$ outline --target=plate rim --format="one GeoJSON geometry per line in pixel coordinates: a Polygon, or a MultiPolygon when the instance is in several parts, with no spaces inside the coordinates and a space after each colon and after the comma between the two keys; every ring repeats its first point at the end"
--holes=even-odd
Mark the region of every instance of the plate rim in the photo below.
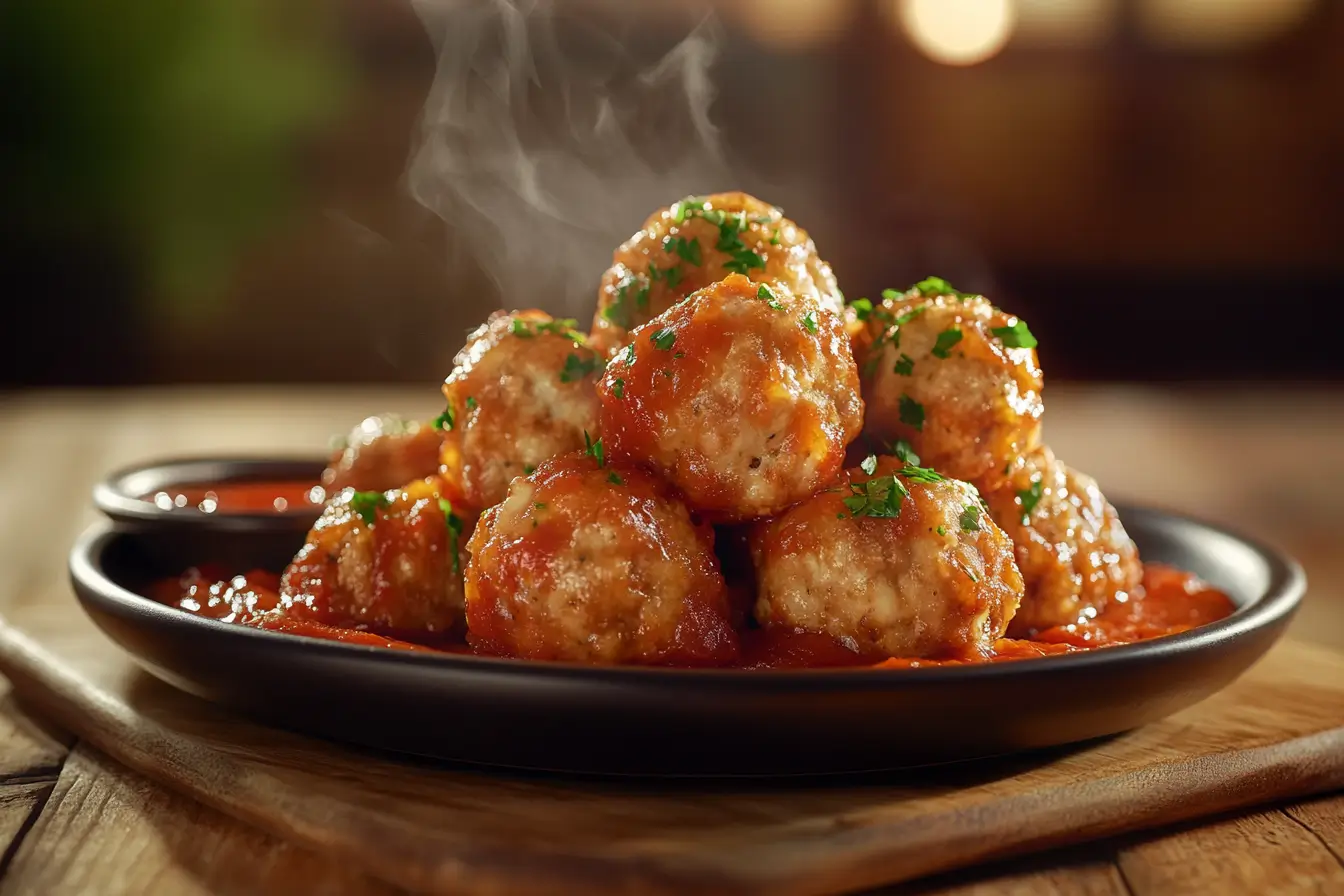
{"type": "Polygon", "coordinates": [[[407,651],[297,636],[195,616],[137,594],[119,585],[103,570],[102,557],[114,540],[143,533],[153,537],[153,528],[124,526],[114,521],[99,521],[80,535],[69,553],[69,578],[83,610],[91,616],[89,602],[120,617],[142,617],[155,624],[185,627],[213,637],[246,639],[361,662],[369,661],[448,673],[533,678],[539,676],[606,685],[681,686],[692,683],[753,689],[846,690],[955,684],[1053,673],[1058,670],[1146,662],[1213,648],[1286,621],[1298,609],[1306,589],[1306,573],[1293,557],[1260,541],[1224,527],[1188,515],[1154,507],[1121,504],[1121,519],[1140,515],[1159,526],[1193,526],[1241,544],[1258,557],[1269,573],[1265,591],[1226,618],[1177,634],[1074,654],[1019,659],[1009,662],[918,668],[885,669],[869,667],[769,670],[722,668],[685,668],[626,665],[606,666],[563,661],[542,661],[434,652],[407,651]]]}

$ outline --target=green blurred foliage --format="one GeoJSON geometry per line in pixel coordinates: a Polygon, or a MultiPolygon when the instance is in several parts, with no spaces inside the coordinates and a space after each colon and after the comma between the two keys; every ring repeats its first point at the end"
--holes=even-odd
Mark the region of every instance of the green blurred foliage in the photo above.
{"type": "Polygon", "coordinates": [[[328,7],[312,2],[252,0],[6,0],[0,4],[0,125],[5,131],[0,157],[11,224],[17,220],[19,241],[107,245],[126,255],[145,293],[167,299],[180,308],[197,307],[219,293],[241,251],[275,225],[300,186],[295,174],[304,140],[337,112],[348,83],[328,7]]]}

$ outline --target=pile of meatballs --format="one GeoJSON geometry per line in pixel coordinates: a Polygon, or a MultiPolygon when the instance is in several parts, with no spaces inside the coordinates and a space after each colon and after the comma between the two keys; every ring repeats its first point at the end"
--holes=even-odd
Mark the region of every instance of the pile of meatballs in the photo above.
{"type": "Polygon", "coordinates": [[[282,612],[385,633],[461,633],[476,650],[500,656],[607,664],[722,666],[742,663],[744,632],[825,637],[858,660],[987,657],[997,640],[1085,620],[1139,588],[1143,572],[1135,547],[1093,480],[1061,463],[1041,440],[1042,375],[1027,324],[978,295],[960,293],[938,278],[847,304],[809,235],[778,209],[741,192],[687,198],[655,213],[616,252],[602,280],[590,333],[536,310],[498,312],[468,338],[443,386],[446,408],[426,424],[374,418],[360,425],[324,475],[332,498],[282,580],[282,612]]]}

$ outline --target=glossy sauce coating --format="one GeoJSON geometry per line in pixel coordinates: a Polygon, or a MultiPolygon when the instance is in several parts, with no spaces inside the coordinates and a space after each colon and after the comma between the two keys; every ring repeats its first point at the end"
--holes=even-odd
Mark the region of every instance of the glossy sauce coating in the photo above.
{"type": "Polygon", "coordinates": [[[839,315],[844,302],[829,265],[819,257],[809,234],[784,216],[779,209],[745,193],[731,192],[685,199],[651,215],[640,230],[615,251],[612,265],[602,279],[592,331],[593,347],[610,355],[627,342],[629,331],[659,315],[690,294],[736,272],[761,281],[779,281],[796,293],[839,315]]]}
{"type": "Polygon", "coordinates": [[[404,420],[396,415],[386,414],[366,418],[349,433],[340,449],[336,451],[322,477],[322,482],[330,495],[348,487],[363,491],[383,491],[400,487],[406,483],[434,475],[440,466],[442,433],[431,426],[404,420]]]}
{"type": "Polygon", "coordinates": [[[847,471],[840,487],[823,492],[756,526],[751,543],[759,590],[755,615],[763,628],[824,634],[842,643],[857,657],[871,660],[894,656],[987,656],[1016,610],[1024,592],[1022,578],[1013,559],[1013,545],[981,509],[973,487],[950,478],[929,482],[901,473],[909,468],[893,457],[880,458],[872,475],[859,468],[847,471]],[[898,503],[899,516],[877,516],[854,509],[850,484],[883,489],[867,493],[884,495],[894,481],[909,492],[898,503]]]}
{"type": "Polygon", "coordinates": [[[908,440],[924,463],[951,477],[983,484],[998,480],[1007,462],[1038,445],[1043,408],[1041,371],[1033,348],[1010,347],[1014,335],[1004,332],[1019,322],[980,296],[938,296],[926,298],[914,291],[895,298],[887,298],[869,312],[852,344],[861,375],[866,408],[865,433],[883,441],[908,440]]]}
{"type": "Polygon", "coordinates": [[[440,634],[461,622],[463,550],[473,520],[445,508],[442,483],[434,477],[383,493],[346,490],[331,500],[281,580],[282,613],[344,627],[362,626],[382,631],[421,631],[440,634]]]}
{"type": "Polygon", "coordinates": [[[581,343],[584,337],[543,312],[532,310],[495,314],[468,339],[442,389],[450,412],[442,418],[445,431],[442,452],[443,474],[454,503],[480,511],[503,500],[510,481],[558,455],[583,448],[585,430],[594,439],[599,438],[598,405],[594,387],[602,368],[602,359],[581,343]]]}
{"type": "Polygon", "coordinates": [[[691,506],[718,522],[740,521],[773,514],[812,494],[840,471],[846,445],[859,434],[864,407],[858,393],[857,373],[839,317],[778,283],[761,284],[733,275],[696,293],[632,333],[632,341],[609,364],[599,386],[602,428],[609,454],[650,466],[680,490],[691,506]]]}
{"type": "Polygon", "coordinates": [[[713,534],[707,525],[696,522],[669,487],[637,468],[608,460],[605,466],[581,452],[548,461],[529,477],[514,480],[505,501],[484,513],[471,541],[466,583],[466,609],[470,641],[485,652],[531,659],[667,665],[724,665],[737,658],[737,636],[730,622],[727,592],[713,550],[713,534]]]}
{"type": "Polygon", "coordinates": [[[1140,585],[1143,572],[1137,550],[1114,509],[1091,478],[1062,464],[1048,447],[1043,446],[1011,463],[1004,483],[981,490],[995,520],[1014,541],[1017,562],[1026,582],[1026,595],[1008,633],[1015,637],[1093,617],[1115,598],[1125,596],[1140,585]]]}
{"type": "Polygon", "coordinates": [[[142,500],[152,503],[161,510],[195,509],[205,513],[221,514],[294,513],[313,513],[325,502],[327,493],[323,486],[308,482],[276,480],[257,480],[206,484],[182,484],[142,496],[142,500]]]}

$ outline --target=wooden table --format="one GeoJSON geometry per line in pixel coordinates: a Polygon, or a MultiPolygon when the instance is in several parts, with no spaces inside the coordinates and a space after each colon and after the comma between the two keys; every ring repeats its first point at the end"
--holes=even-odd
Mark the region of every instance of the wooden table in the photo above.
{"type": "MultiPolygon", "coordinates": [[[[1051,389],[1046,434],[1059,455],[1096,476],[1111,496],[1169,506],[1236,527],[1287,548],[1302,559],[1312,583],[1307,600],[1291,635],[1344,649],[1344,553],[1337,527],[1344,500],[1344,393],[1240,390],[1051,389]]],[[[0,892],[132,893],[387,892],[387,885],[256,830],[141,777],[23,709],[0,681],[0,892]]],[[[110,467],[154,455],[259,450],[310,452],[361,413],[390,409],[430,416],[439,402],[432,391],[326,390],[175,390],[116,393],[33,393],[0,400],[0,486],[9,512],[0,518],[0,613],[63,587],[65,554],[73,538],[96,518],[86,499],[91,484],[110,467]]],[[[1332,795],[944,876],[892,889],[892,893],[1344,893],[1344,795],[1332,795]]]]}

